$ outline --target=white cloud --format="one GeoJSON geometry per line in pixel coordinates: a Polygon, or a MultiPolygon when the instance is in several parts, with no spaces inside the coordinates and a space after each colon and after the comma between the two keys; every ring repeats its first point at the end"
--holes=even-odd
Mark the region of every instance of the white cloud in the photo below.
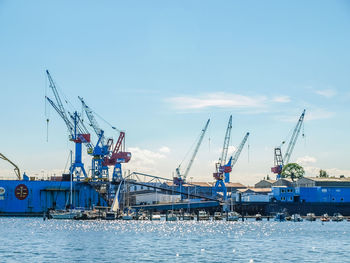
{"type": "Polygon", "coordinates": [[[275,97],[271,100],[274,102],[283,103],[287,103],[291,101],[290,97],[288,96],[277,96],[279,97],[275,97]]]}
{"type": "Polygon", "coordinates": [[[167,99],[175,108],[180,109],[201,109],[213,107],[220,108],[257,108],[264,107],[267,100],[266,96],[258,96],[252,97],[236,94],[230,93],[218,92],[216,93],[209,93],[196,96],[183,96],[175,97],[167,99]]]}
{"type": "Polygon", "coordinates": [[[334,97],[337,93],[334,89],[326,89],[322,90],[316,90],[315,93],[321,96],[328,98],[334,97]]]}
{"type": "Polygon", "coordinates": [[[309,121],[312,120],[327,119],[332,117],[336,114],[334,112],[330,112],[323,109],[316,109],[312,110],[308,111],[310,112],[306,112],[305,116],[305,120],[309,121]]]}
{"type": "Polygon", "coordinates": [[[158,169],[162,160],[163,162],[166,157],[163,153],[149,150],[147,149],[142,149],[138,147],[129,147],[128,150],[132,153],[132,157],[130,161],[127,165],[127,169],[128,169],[132,172],[136,171],[141,172],[155,174],[159,174],[159,170],[158,169]]]}
{"type": "Polygon", "coordinates": [[[300,164],[301,165],[308,165],[314,163],[316,163],[317,159],[315,157],[307,156],[303,156],[305,157],[301,157],[297,158],[296,163],[300,164]]]}
{"type": "Polygon", "coordinates": [[[165,146],[161,147],[159,150],[159,152],[164,153],[169,153],[170,152],[170,148],[169,148],[165,146]]]}

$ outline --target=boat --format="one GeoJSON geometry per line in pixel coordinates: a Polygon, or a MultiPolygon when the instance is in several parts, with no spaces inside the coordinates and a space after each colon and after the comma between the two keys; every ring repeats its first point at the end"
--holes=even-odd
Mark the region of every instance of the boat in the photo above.
{"type": "Polygon", "coordinates": [[[291,217],[291,221],[296,222],[302,222],[303,220],[301,216],[299,215],[301,214],[293,214],[291,217]]]}
{"type": "Polygon", "coordinates": [[[54,219],[77,219],[82,216],[82,211],[78,209],[70,209],[68,210],[53,210],[49,212],[49,218],[54,219]]]}
{"type": "Polygon", "coordinates": [[[119,217],[117,217],[117,213],[110,211],[105,213],[105,217],[103,217],[107,220],[115,220],[119,217]]]}
{"type": "Polygon", "coordinates": [[[161,220],[161,216],[160,213],[153,213],[151,217],[152,219],[152,221],[157,221],[161,220]]]}
{"type": "Polygon", "coordinates": [[[177,221],[178,219],[177,215],[173,212],[175,211],[170,211],[167,216],[167,221],[177,221]]]}
{"type": "Polygon", "coordinates": [[[310,221],[316,221],[316,217],[314,213],[308,213],[305,218],[305,220],[310,221]]]}
{"type": "Polygon", "coordinates": [[[334,213],[333,218],[332,216],[332,221],[339,222],[343,221],[344,219],[343,215],[342,215],[339,213],[334,213]]]}
{"type": "Polygon", "coordinates": [[[232,212],[229,212],[227,217],[227,221],[238,221],[241,216],[240,214],[234,211],[230,211],[232,212]]]}
{"type": "Polygon", "coordinates": [[[215,212],[214,215],[213,219],[216,220],[222,220],[223,219],[222,214],[221,212],[215,212]]]}
{"type": "Polygon", "coordinates": [[[142,213],[138,218],[138,220],[149,220],[149,218],[147,214],[146,213],[142,213]]]}
{"type": "Polygon", "coordinates": [[[209,220],[209,215],[206,211],[202,210],[198,212],[198,220],[209,220]]]}
{"type": "Polygon", "coordinates": [[[255,215],[255,220],[258,221],[262,221],[262,215],[259,213],[255,215]]]}
{"type": "Polygon", "coordinates": [[[322,215],[320,219],[322,222],[326,222],[330,221],[330,216],[329,218],[328,214],[323,214],[325,215],[322,215]]]}
{"type": "Polygon", "coordinates": [[[183,218],[183,220],[193,220],[195,217],[195,215],[188,213],[184,213],[183,218]]]}
{"type": "Polygon", "coordinates": [[[277,213],[274,219],[276,221],[277,221],[281,222],[286,221],[286,217],[285,213],[277,213]]]}

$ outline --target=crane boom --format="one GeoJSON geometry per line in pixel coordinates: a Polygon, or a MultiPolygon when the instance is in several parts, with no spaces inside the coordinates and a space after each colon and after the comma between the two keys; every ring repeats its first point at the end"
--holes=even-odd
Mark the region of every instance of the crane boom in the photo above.
{"type": "Polygon", "coordinates": [[[71,134],[73,134],[74,129],[74,125],[70,122],[66,112],[59,95],[55,84],[48,70],[46,70],[46,73],[50,83],[49,82],[49,86],[52,90],[56,100],[57,105],[53,106],[53,101],[48,99],[48,97],[46,97],[65,122],[71,134]]]}
{"type": "Polygon", "coordinates": [[[20,179],[21,181],[21,176],[19,167],[14,163],[10,160],[4,155],[1,152],[0,154],[0,158],[8,162],[12,165],[14,166],[14,170],[19,181],[20,179]]]}
{"type": "Polygon", "coordinates": [[[196,146],[192,156],[188,165],[183,176],[183,180],[185,181],[190,170],[194,160],[196,156],[203,139],[209,124],[210,120],[209,118],[204,128],[202,129],[200,137],[198,142],[196,146]]]}
{"type": "Polygon", "coordinates": [[[302,113],[294,130],[290,141],[283,159],[284,160],[284,164],[288,164],[292,153],[297,140],[301,129],[305,114],[305,108],[303,112],[304,113],[302,113]]]}
{"type": "Polygon", "coordinates": [[[88,107],[83,99],[83,98],[78,96],[83,106],[85,112],[90,122],[92,127],[94,130],[96,134],[100,140],[101,144],[104,145],[105,139],[102,129],[99,127],[98,123],[93,114],[93,111],[88,107]]]}
{"type": "Polygon", "coordinates": [[[239,157],[246,142],[248,138],[250,133],[248,132],[247,132],[242,141],[237,150],[232,158],[231,165],[231,170],[236,163],[239,157]]]}
{"type": "Polygon", "coordinates": [[[229,119],[228,125],[226,131],[223,147],[221,157],[219,161],[220,161],[220,166],[224,165],[226,162],[227,155],[228,151],[229,143],[231,134],[232,126],[232,114],[229,119]]]}

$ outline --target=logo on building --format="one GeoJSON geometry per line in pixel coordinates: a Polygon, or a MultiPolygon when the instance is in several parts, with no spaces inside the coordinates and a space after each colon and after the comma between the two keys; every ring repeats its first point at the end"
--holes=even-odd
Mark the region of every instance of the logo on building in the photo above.
{"type": "Polygon", "coordinates": [[[18,185],[15,189],[15,194],[16,198],[20,200],[24,200],[28,195],[28,191],[29,193],[27,186],[23,184],[18,185]]]}
{"type": "Polygon", "coordinates": [[[4,187],[0,187],[0,195],[4,195],[6,191],[4,187]]]}

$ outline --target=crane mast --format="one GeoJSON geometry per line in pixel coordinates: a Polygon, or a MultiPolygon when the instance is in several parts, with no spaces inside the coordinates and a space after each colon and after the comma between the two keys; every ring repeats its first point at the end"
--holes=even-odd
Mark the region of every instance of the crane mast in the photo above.
{"type": "Polygon", "coordinates": [[[218,163],[216,163],[216,172],[213,174],[214,178],[218,179],[219,180],[220,178],[223,179],[223,171],[227,156],[230,138],[231,134],[232,126],[232,114],[229,119],[229,120],[225,135],[223,147],[221,156],[218,163]]]}
{"type": "Polygon", "coordinates": [[[205,126],[202,130],[201,135],[197,144],[194,152],[187,167],[183,176],[183,180],[184,178],[185,182],[188,175],[195,158],[198,152],[199,148],[201,144],[207,129],[210,121],[210,119],[209,118],[205,126]]]}
{"type": "Polygon", "coordinates": [[[230,181],[230,173],[232,170],[232,169],[236,163],[241,153],[248,138],[250,133],[248,132],[247,132],[240,144],[238,148],[235,152],[233,156],[231,156],[228,162],[225,166],[224,168],[225,176],[225,183],[231,182],[230,181]]]}
{"type": "Polygon", "coordinates": [[[54,96],[56,100],[57,105],[54,105],[54,102],[47,97],[46,97],[49,101],[50,103],[55,109],[62,118],[66,124],[67,128],[73,137],[74,125],[70,122],[65,109],[63,106],[62,102],[59,95],[55,84],[48,70],[46,70],[46,72],[49,82],[49,86],[53,92],[54,96]]]}
{"type": "Polygon", "coordinates": [[[224,165],[226,162],[227,155],[228,151],[229,143],[231,134],[232,126],[232,114],[229,119],[228,125],[226,131],[224,142],[224,143],[222,151],[221,158],[219,159],[220,163],[220,166],[224,165]]]}
{"type": "Polygon", "coordinates": [[[103,130],[100,128],[98,123],[93,114],[93,111],[88,106],[85,102],[82,97],[78,96],[82,104],[84,110],[88,118],[90,123],[96,134],[99,139],[99,142],[103,145],[104,145],[105,139],[103,130]]]}
{"type": "Polygon", "coordinates": [[[288,164],[298,138],[304,119],[305,113],[305,109],[304,109],[293,131],[293,133],[284,156],[282,156],[281,146],[275,148],[274,151],[274,167],[271,168],[271,171],[276,174],[277,174],[277,179],[281,179],[281,173],[284,165],[288,164]]]}
{"type": "Polygon", "coordinates": [[[285,164],[288,164],[292,153],[299,135],[301,129],[305,114],[305,108],[303,112],[304,113],[302,113],[294,130],[290,141],[283,159],[285,164]]]}
{"type": "Polygon", "coordinates": [[[202,130],[201,133],[200,137],[197,143],[194,151],[187,167],[183,175],[181,175],[180,168],[181,164],[176,168],[176,172],[177,176],[175,177],[174,178],[174,183],[177,184],[181,184],[184,182],[186,182],[186,179],[197,154],[203,139],[209,125],[210,121],[210,119],[208,119],[206,124],[202,130]]]}

